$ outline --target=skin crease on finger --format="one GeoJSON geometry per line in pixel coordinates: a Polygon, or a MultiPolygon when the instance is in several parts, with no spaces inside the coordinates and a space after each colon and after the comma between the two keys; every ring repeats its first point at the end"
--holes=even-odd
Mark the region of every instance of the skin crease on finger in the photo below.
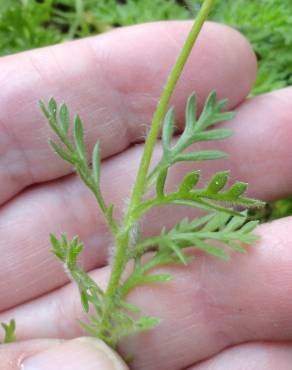
{"type": "MultiPolygon", "coordinates": [[[[96,37],[32,51],[0,59],[1,84],[0,99],[0,123],[1,141],[0,164],[1,204],[30,184],[43,182],[61,177],[71,172],[71,167],[58,160],[47,145],[47,139],[50,133],[37,105],[39,99],[47,100],[51,95],[62,101],[66,101],[72,112],[79,112],[85,121],[89,149],[99,138],[104,158],[122,151],[145,135],[145,128],[149,123],[169,71],[191,26],[191,22],[159,22],[120,29],[96,37]],[[72,54],[78,56],[72,64],[72,54]]],[[[229,98],[231,108],[236,106],[246,97],[255,79],[256,65],[255,57],[247,41],[237,32],[223,25],[208,23],[204,28],[177,88],[173,102],[177,108],[180,119],[187,96],[195,90],[202,102],[211,90],[215,89],[220,97],[229,98]]]]}
{"type": "MultiPolygon", "coordinates": [[[[0,59],[0,68],[5,76],[5,94],[0,91],[0,121],[3,133],[0,160],[0,184],[4,184],[0,192],[5,199],[31,182],[32,178],[37,182],[64,175],[69,171],[47,146],[48,129],[37,107],[36,101],[41,97],[45,98],[52,94],[67,101],[72,111],[79,110],[86,123],[97,122],[95,126],[87,128],[86,137],[92,140],[100,139],[105,157],[125,149],[130,143],[141,139],[142,126],[149,121],[155,105],[154,97],[158,96],[169,69],[190,27],[190,22],[164,22],[123,29],[98,37],[25,53],[0,59]],[[72,65],[71,55],[79,50],[80,58],[72,65]],[[138,54],[134,46],[142,40],[145,46],[138,54]],[[101,106],[112,113],[115,117],[102,114],[101,106]],[[73,91],[67,86],[75,86],[78,80],[78,89],[73,91]],[[137,83],[139,76],[143,75],[143,83],[137,83]],[[22,103],[12,107],[11,101],[22,103]],[[25,167],[23,162],[25,158],[29,168],[25,167]],[[126,139],[121,133],[127,131],[126,139]],[[23,67],[19,70],[20,59],[23,67]],[[135,58],[130,56],[135,50],[135,58]],[[144,62],[149,59],[151,63],[144,62]]],[[[58,179],[50,183],[32,187],[1,207],[1,237],[0,251],[7,268],[0,270],[0,280],[1,310],[33,298],[65,283],[67,279],[49,251],[48,236],[50,232],[56,233],[65,232],[72,236],[78,234],[86,243],[88,251],[82,263],[87,270],[105,263],[107,254],[105,250],[110,243],[104,224],[97,212],[95,204],[85,188],[72,186],[69,179],[58,179]],[[67,196],[55,197],[54,190],[63,189],[65,185],[67,196]],[[71,208],[75,201],[79,203],[78,209],[71,208]],[[20,199],[27,199],[25,206],[20,199]]],[[[184,73],[173,101],[178,109],[178,120],[181,121],[186,96],[195,89],[202,101],[211,88],[216,88],[220,97],[228,97],[232,108],[245,98],[254,80],[256,65],[254,56],[248,43],[240,34],[224,26],[209,23],[204,30],[184,73]]],[[[112,184],[110,198],[119,195],[120,178],[112,184]]],[[[118,202],[124,202],[124,196],[118,202]]]]}
{"type": "MultiPolygon", "coordinates": [[[[245,255],[233,253],[230,261],[222,261],[196,253],[197,258],[186,268],[182,266],[166,266],[156,271],[162,272],[166,271],[175,276],[174,280],[164,285],[155,285],[144,286],[134,290],[128,297],[129,301],[139,306],[145,313],[161,318],[161,323],[156,329],[132,338],[127,338],[121,343],[120,350],[123,354],[135,354],[131,369],[148,370],[174,370],[181,369],[213,356],[224,349],[237,344],[258,341],[292,341],[292,307],[290,297],[292,293],[291,283],[292,275],[291,269],[292,255],[290,246],[292,241],[291,230],[292,217],[259,226],[257,233],[261,236],[260,242],[245,255]]],[[[80,305],[78,292],[75,286],[69,285],[22,306],[1,314],[0,321],[7,321],[13,316],[18,324],[18,340],[31,338],[48,337],[71,338],[82,334],[75,318],[83,318],[80,305]]],[[[93,272],[92,275],[102,287],[108,278],[109,268],[103,268],[93,272]]]]}

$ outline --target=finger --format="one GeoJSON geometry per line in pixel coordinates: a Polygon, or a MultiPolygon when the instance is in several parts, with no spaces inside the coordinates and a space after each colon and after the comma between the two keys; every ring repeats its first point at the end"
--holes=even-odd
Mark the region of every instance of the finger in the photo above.
{"type": "Polygon", "coordinates": [[[292,177],[292,166],[290,166],[292,125],[292,115],[290,107],[292,96],[292,87],[279,90],[251,99],[246,100],[238,109],[236,118],[231,126],[235,131],[234,137],[218,146],[225,149],[230,155],[229,167],[236,179],[247,181],[250,185],[250,193],[264,200],[270,201],[291,195],[292,177]]]}
{"type": "MultiPolygon", "coordinates": [[[[92,147],[97,137],[101,143],[103,157],[108,157],[123,150],[145,134],[145,125],[148,125],[162,88],[171,67],[191,26],[191,22],[160,22],[121,29],[96,37],[32,51],[0,59],[0,64],[2,80],[0,96],[0,127],[1,145],[0,168],[0,202],[2,203],[30,184],[46,181],[68,174],[72,169],[57,158],[48,147],[47,140],[51,133],[38,109],[37,103],[40,99],[47,100],[52,94],[59,100],[66,101],[73,113],[79,111],[86,124],[88,146],[92,147]],[[72,64],[72,55],[78,56],[72,64]]],[[[255,77],[256,64],[254,55],[247,41],[238,33],[225,26],[209,23],[205,27],[176,92],[174,102],[181,118],[186,97],[194,90],[198,93],[200,100],[204,99],[211,89],[216,89],[221,97],[229,97],[231,107],[237,105],[248,93],[255,77]]]]}
{"type": "Polygon", "coordinates": [[[3,370],[17,370],[20,368],[21,364],[26,357],[32,356],[42,351],[46,351],[48,349],[58,345],[61,341],[57,339],[43,339],[39,340],[31,340],[20,342],[10,344],[0,345],[0,363],[3,370]]]}
{"type": "MultiPolygon", "coordinates": [[[[144,286],[132,291],[128,298],[130,302],[140,307],[143,313],[160,318],[161,322],[157,328],[142,335],[126,338],[122,343],[121,349],[123,354],[134,354],[133,369],[146,370],[175,370],[186,367],[210,357],[230,346],[250,341],[292,341],[292,304],[290,299],[292,291],[291,282],[292,278],[291,263],[292,259],[291,244],[291,228],[292,218],[287,218],[259,227],[258,232],[261,238],[259,243],[245,255],[234,254],[229,262],[219,260],[196,253],[197,258],[187,266],[174,266],[162,267],[157,271],[171,273],[175,277],[173,281],[166,284],[144,286]]],[[[76,319],[83,320],[78,289],[69,285],[50,294],[0,315],[0,321],[7,321],[12,318],[16,319],[18,329],[17,334],[19,339],[38,337],[72,337],[82,334],[76,319]]],[[[108,267],[94,272],[93,276],[103,289],[109,276],[108,267]]]]}
{"type": "Polygon", "coordinates": [[[252,343],[236,346],[226,350],[215,356],[211,360],[203,361],[201,364],[195,365],[186,370],[235,370],[233,369],[242,370],[290,370],[292,361],[292,347],[291,343],[252,343]]]}
{"type": "Polygon", "coordinates": [[[22,370],[35,370],[39,369],[46,370],[53,370],[57,369],[64,370],[101,370],[127,370],[128,368],[120,357],[102,342],[96,339],[83,337],[70,341],[44,340],[39,340],[10,344],[2,347],[0,352],[1,368],[7,370],[17,370],[21,367],[22,370]]]}
{"type": "MultiPolygon", "coordinates": [[[[86,250],[82,264],[86,270],[104,265],[107,261],[108,249],[113,243],[102,217],[97,208],[93,197],[77,178],[72,176],[61,180],[36,187],[24,193],[1,209],[0,214],[0,249],[3,263],[0,262],[0,296],[4,297],[0,305],[0,310],[6,309],[42,294],[65,283],[68,279],[51,253],[47,236],[52,232],[58,235],[64,231],[71,237],[77,234],[86,245],[86,250]],[[8,284],[6,276],[11,276],[8,284]],[[23,286],[21,290],[14,287],[23,286]],[[11,234],[11,226],[15,232],[11,234]]],[[[250,186],[249,195],[264,200],[271,200],[291,194],[292,182],[292,161],[286,159],[290,157],[290,135],[292,116],[290,105],[292,98],[292,89],[288,88],[252,99],[240,105],[236,118],[231,122],[224,123],[235,131],[233,138],[209,146],[203,145],[199,148],[222,149],[230,155],[227,159],[183,166],[177,166],[170,174],[169,186],[175,189],[186,171],[192,170],[195,166],[202,169],[202,180],[200,184],[204,186],[206,182],[215,171],[231,169],[231,182],[236,180],[249,182],[250,186]]],[[[102,168],[102,187],[105,199],[110,203],[115,204],[115,215],[118,219],[122,215],[133,184],[142,150],[142,144],[136,146],[104,162],[102,168]]],[[[142,230],[145,234],[159,233],[162,227],[172,225],[181,218],[195,216],[184,208],[165,208],[156,209],[143,219],[142,230]]],[[[156,156],[160,152],[159,147],[156,156]]]]}

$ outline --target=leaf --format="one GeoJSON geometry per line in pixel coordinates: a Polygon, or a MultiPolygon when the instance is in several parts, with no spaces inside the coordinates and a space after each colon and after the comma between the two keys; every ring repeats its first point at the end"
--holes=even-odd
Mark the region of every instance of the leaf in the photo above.
{"type": "Polygon", "coordinates": [[[86,161],[86,154],[84,140],[84,132],[82,122],[79,115],[76,115],[74,121],[74,136],[76,148],[80,158],[84,161],[86,161]]]}
{"type": "Polygon", "coordinates": [[[68,109],[66,105],[67,104],[62,104],[60,108],[59,113],[61,127],[64,133],[67,134],[68,132],[69,127],[70,123],[70,118],[68,109]]]}
{"type": "Polygon", "coordinates": [[[80,293],[81,303],[84,311],[87,313],[89,312],[89,303],[88,296],[86,292],[87,291],[81,290],[80,293]]]}
{"type": "Polygon", "coordinates": [[[50,99],[48,104],[48,108],[51,115],[55,118],[56,118],[57,114],[57,105],[56,101],[53,97],[51,98],[50,99]]]}
{"type": "Polygon", "coordinates": [[[50,235],[50,240],[52,247],[52,252],[63,262],[65,262],[66,256],[66,252],[65,254],[64,250],[60,244],[58,239],[57,239],[55,235],[51,234],[50,235]]]}
{"type": "Polygon", "coordinates": [[[226,244],[231,248],[236,251],[240,253],[246,253],[246,249],[242,247],[239,243],[231,241],[227,241],[226,244]]]}
{"type": "Polygon", "coordinates": [[[178,246],[174,243],[169,243],[170,248],[173,250],[180,261],[182,263],[185,265],[187,265],[187,261],[188,262],[186,257],[182,252],[178,246]]]}
{"type": "Polygon", "coordinates": [[[228,259],[228,257],[227,253],[223,250],[217,247],[215,247],[206,243],[195,237],[193,238],[194,246],[197,248],[205,252],[210,255],[224,259],[228,259]]]}
{"type": "Polygon", "coordinates": [[[226,153],[222,152],[223,151],[209,150],[211,151],[206,150],[204,151],[194,152],[181,154],[176,157],[176,162],[183,161],[197,161],[210,160],[221,159],[225,157],[226,157],[226,153]]]}
{"type": "Polygon", "coordinates": [[[212,119],[209,121],[209,125],[216,123],[216,124],[221,122],[228,121],[232,119],[236,116],[235,112],[221,112],[219,113],[214,115],[212,119]]]}
{"type": "Polygon", "coordinates": [[[208,127],[208,119],[209,117],[212,113],[213,112],[216,101],[217,95],[215,91],[212,91],[208,96],[205,102],[205,104],[203,108],[203,110],[197,123],[197,127],[196,128],[197,130],[201,130],[207,127],[208,127]]]}
{"type": "Polygon", "coordinates": [[[170,256],[173,252],[177,258],[176,262],[180,262],[184,264],[186,266],[189,260],[189,257],[184,255],[182,251],[179,246],[174,239],[175,239],[175,235],[180,232],[175,228],[171,231],[172,232],[166,233],[162,232],[160,240],[156,243],[158,244],[160,248],[158,254],[154,257],[157,259],[162,259],[158,262],[161,264],[167,264],[175,261],[167,261],[168,258],[167,255],[170,256]],[[165,259],[164,261],[165,257],[167,257],[166,260],[165,259]]]}
{"type": "Polygon", "coordinates": [[[179,188],[179,193],[185,194],[186,193],[190,192],[193,188],[198,182],[200,178],[200,171],[193,171],[185,176],[183,179],[179,188]]]}
{"type": "Polygon", "coordinates": [[[232,130],[223,128],[221,129],[214,129],[196,133],[193,142],[212,141],[215,140],[222,140],[232,136],[233,133],[232,130]]]}
{"type": "Polygon", "coordinates": [[[170,108],[166,114],[165,117],[163,125],[162,138],[162,143],[164,151],[168,151],[170,149],[172,137],[173,137],[174,129],[174,109],[172,108],[170,108]]]}
{"type": "MultiPolygon", "coordinates": [[[[202,231],[214,231],[222,227],[227,224],[225,223],[232,217],[228,214],[224,213],[218,213],[220,212],[213,214],[212,217],[205,225],[202,229],[202,231]]],[[[243,220],[244,221],[245,221],[244,217],[243,220]]]]}
{"type": "Polygon", "coordinates": [[[196,121],[197,107],[197,98],[195,94],[193,94],[188,98],[186,106],[185,118],[186,122],[186,130],[190,131],[191,132],[194,130],[196,121]]]}
{"type": "Polygon", "coordinates": [[[92,168],[88,167],[82,121],[78,115],[74,118],[73,141],[70,134],[70,117],[68,108],[64,103],[58,111],[56,100],[51,100],[48,107],[41,106],[61,144],[51,141],[52,148],[61,158],[73,164],[81,178],[93,193],[111,228],[113,239],[117,241],[118,248],[115,253],[114,269],[118,260],[120,264],[120,272],[114,287],[109,286],[103,291],[88,274],[78,266],[78,258],[84,246],[76,236],[70,241],[63,233],[59,239],[51,234],[51,241],[53,252],[64,264],[67,272],[78,286],[82,307],[85,312],[91,312],[90,324],[82,324],[90,334],[99,338],[115,348],[123,336],[150,329],[158,324],[158,319],[141,315],[139,308],[125,302],[128,292],[140,284],[164,283],[171,280],[172,276],[167,273],[153,273],[156,268],[164,264],[181,263],[187,264],[191,259],[185,249],[194,247],[210,255],[226,259],[228,255],[223,248],[228,247],[240,252],[244,251],[244,244],[256,241],[258,237],[250,233],[256,225],[247,222],[246,215],[225,205],[225,201],[235,205],[258,204],[255,200],[241,196],[246,190],[246,184],[237,182],[224,192],[229,176],[229,171],[215,173],[207,185],[200,188],[197,185],[200,179],[200,172],[196,171],[186,174],[177,191],[165,194],[165,186],[169,168],[177,161],[192,161],[213,160],[225,157],[225,152],[217,150],[200,150],[190,152],[192,143],[224,139],[231,135],[230,129],[210,127],[224,120],[232,117],[233,113],[221,111],[226,107],[226,101],[216,101],[216,92],[212,92],[207,99],[201,115],[197,118],[197,99],[194,94],[188,98],[185,115],[186,120],[185,129],[173,146],[172,139],[175,129],[175,113],[172,107],[165,116],[162,129],[162,139],[163,151],[162,158],[150,172],[144,174],[145,184],[137,184],[142,188],[134,191],[134,199],[136,203],[125,212],[126,216],[117,223],[113,218],[113,206],[107,204],[99,194],[101,162],[100,144],[96,142],[91,158],[92,168]],[[169,231],[165,229],[160,234],[141,240],[141,232],[131,238],[131,230],[142,221],[138,218],[154,206],[163,204],[181,205],[203,209],[207,214],[191,221],[183,219],[169,231]],[[150,199],[145,196],[151,194],[150,187],[156,181],[156,194],[150,199]],[[132,267],[126,279],[122,280],[124,266],[132,267]],[[152,252],[144,259],[143,254],[148,251],[152,252]],[[128,264],[131,258],[133,263],[128,264]]]}
{"type": "Polygon", "coordinates": [[[50,115],[49,111],[48,111],[46,106],[43,101],[39,101],[39,105],[43,113],[48,120],[50,120],[50,115]]]}
{"type": "Polygon", "coordinates": [[[134,313],[140,313],[141,310],[135,305],[132,304],[123,300],[120,300],[119,303],[120,306],[124,309],[134,313]]]}
{"type": "Polygon", "coordinates": [[[243,214],[243,217],[233,217],[226,226],[224,230],[226,232],[230,232],[238,229],[242,227],[246,221],[247,217],[247,213],[245,212],[241,214],[243,214]]]}
{"type": "Polygon", "coordinates": [[[75,165],[75,160],[72,156],[72,155],[65,152],[61,147],[56,144],[53,140],[49,139],[49,144],[52,148],[55,153],[62,159],[72,164],[73,165],[75,165]]]}
{"type": "Polygon", "coordinates": [[[113,217],[114,205],[112,204],[110,204],[107,209],[106,212],[106,214],[110,221],[113,221],[113,217]]]}
{"type": "Polygon", "coordinates": [[[228,171],[222,171],[224,172],[219,172],[214,175],[209,183],[207,187],[207,192],[213,194],[215,194],[222,190],[228,181],[230,172],[228,171]]]}
{"type": "Polygon", "coordinates": [[[173,276],[169,274],[165,273],[161,274],[157,274],[145,275],[140,279],[141,284],[146,284],[159,283],[163,283],[168,282],[173,280],[173,276]]]}
{"type": "Polygon", "coordinates": [[[79,242],[79,241],[78,237],[74,237],[71,242],[69,247],[68,262],[67,260],[68,265],[76,265],[76,262],[77,258],[82,251],[83,249],[83,244],[79,242]]]}
{"type": "Polygon", "coordinates": [[[10,320],[9,324],[1,323],[1,325],[5,332],[5,335],[3,343],[6,344],[11,343],[16,341],[15,331],[16,327],[16,324],[14,319],[13,319],[11,320],[10,320]]]}
{"type": "Polygon", "coordinates": [[[215,91],[212,91],[207,98],[206,102],[201,115],[196,126],[201,130],[205,129],[210,126],[221,122],[224,121],[232,119],[235,115],[234,112],[221,112],[226,106],[227,105],[227,101],[226,99],[216,102],[217,95],[215,91]]]}
{"type": "Polygon", "coordinates": [[[168,203],[170,204],[187,206],[195,208],[200,208],[209,211],[216,211],[226,213],[233,216],[239,216],[240,214],[241,213],[233,209],[224,207],[225,206],[220,206],[211,202],[206,201],[202,199],[196,198],[193,199],[195,200],[189,199],[176,199],[168,203]]]}
{"type": "Polygon", "coordinates": [[[208,223],[214,218],[214,214],[211,213],[204,216],[195,218],[191,222],[186,219],[184,219],[184,224],[180,223],[176,226],[178,229],[179,230],[186,231],[190,231],[188,230],[194,231],[199,228],[208,223]]]}
{"type": "Polygon", "coordinates": [[[259,221],[250,221],[244,225],[241,229],[241,232],[244,233],[249,233],[255,229],[259,223],[259,221]]]}
{"type": "Polygon", "coordinates": [[[98,188],[100,187],[100,171],[101,161],[100,146],[99,142],[97,142],[94,148],[92,158],[93,174],[93,178],[95,183],[98,188]]]}
{"type": "Polygon", "coordinates": [[[135,325],[139,330],[140,331],[147,331],[154,328],[160,323],[160,319],[152,317],[144,316],[140,318],[136,321],[135,325]]]}
{"type": "Polygon", "coordinates": [[[232,198],[232,199],[236,199],[240,197],[243,193],[245,193],[248,187],[248,184],[243,182],[236,182],[236,183],[232,185],[229,189],[226,194],[232,198]]]}

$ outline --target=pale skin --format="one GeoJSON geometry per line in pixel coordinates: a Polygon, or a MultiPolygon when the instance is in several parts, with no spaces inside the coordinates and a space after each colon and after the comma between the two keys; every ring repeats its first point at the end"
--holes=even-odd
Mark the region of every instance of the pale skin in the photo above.
{"type": "MultiPolygon", "coordinates": [[[[50,252],[49,233],[79,235],[87,247],[81,263],[102,286],[108,278],[107,256],[111,241],[104,222],[89,191],[83,186],[68,166],[52,153],[47,144],[50,132],[37,106],[38,99],[46,100],[51,96],[67,103],[71,111],[80,113],[86,126],[88,150],[99,138],[103,153],[102,183],[106,199],[117,204],[117,216],[122,212],[134,180],[145,133],[163,84],[191,24],[187,22],[172,22],[136,26],[115,31],[97,37],[33,51],[0,59],[1,82],[0,99],[0,188],[0,234],[0,264],[0,321],[16,320],[18,342],[0,347],[0,369],[11,370],[21,369],[106,370],[127,368],[116,355],[98,341],[86,338],[71,340],[85,335],[75,320],[83,316],[76,287],[70,283],[58,261],[50,252]]],[[[124,340],[119,347],[120,354],[133,354],[134,359],[129,368],[143,370],[232,370],[236,369],[263,370],[289,370],[292,362],[292,218],[286,218],[258,227],[257,232],[262,239],[244,255],[233,254],[228,262],[200,255],[188,266],[168,266],[161,268],[175,275],[175,280],[165,285],[141,287],[130,294],[129,299],[149,314],[162,318],[160,326],[148,333],[124,340]]],[[[181,128],[185,99],[195,90],[202,103],[211,89],[217,90],[219,98],[229,98],[229,108],[238,110],[236,119],[223,124],[234,129],[234,137],[217,145],[231,155],[228,159],[201,165],[208,174],[223,169],[232,169],[232,179],[250,182],[249,195],[267,201],[291,195],[292,181],[291,147],[292,121],[292,89],[288,88],[247,100],[256,74],[256,60],[249,44],[239,33],[224,26],[209,23],[204,28],[173,99],[181,128]]],[[[144,220],[143,229],[146,233],[155,232],[166,223],[171,224],[185,212],[161,208],[144,220]]],[[[179,168],[172,176],[173,185],[185,169],[179,168]]]]}

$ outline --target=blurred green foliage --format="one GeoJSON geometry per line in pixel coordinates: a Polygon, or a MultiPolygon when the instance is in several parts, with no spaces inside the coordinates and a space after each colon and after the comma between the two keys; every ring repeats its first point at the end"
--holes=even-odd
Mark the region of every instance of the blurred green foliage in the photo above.
{"type": "MultiPolygon", "coordinates": [[[[70,39],[88,36],[105,31],[113,27],[129,25],[143,22],[167,19],[187,19],[193,17],[197,10],[201,1],[191,0],[178,1],[173,0],[18,0],[0,0],[0,56],[20,51],[52,44],[70,39]]],[[[292,84],[292,0],[218,0],[212,16],[214,20],[228,24],[242,32],[251,42],[257,54],[259,62],[259,71],[256,85],[252,93],[257,94],[292,84]]]]}
{"type": "MultiPolygon", "coordinates": [[[[38,0],[0,0],[0,55],[5,55],[21,51],[100,33],[116,27],[151,21],[170,19],[186,19],[191,18],[195,15],[202,0],[38,0]]],[[[251,42],[257,55],[259,63],[258,77],[252,93],[254,95],[291,85],[292,79],[292,0],[218,0],[212,15],[214,20],[230,25],[244,34],[251,42]]],[[[263,217],[267,219],[292,214],[292,198],[269,205],[263,217]]]]}
{"type": "Polygon", "coordinates": [[[212,18],[228,24],[242,32],[251,42],[257,55],[259,63],[259,68],[257,80],[253,93],[257,94],[292,84],[292,0],[227,0],[223,1],[217,0],[218,4],[212,18]]]}

